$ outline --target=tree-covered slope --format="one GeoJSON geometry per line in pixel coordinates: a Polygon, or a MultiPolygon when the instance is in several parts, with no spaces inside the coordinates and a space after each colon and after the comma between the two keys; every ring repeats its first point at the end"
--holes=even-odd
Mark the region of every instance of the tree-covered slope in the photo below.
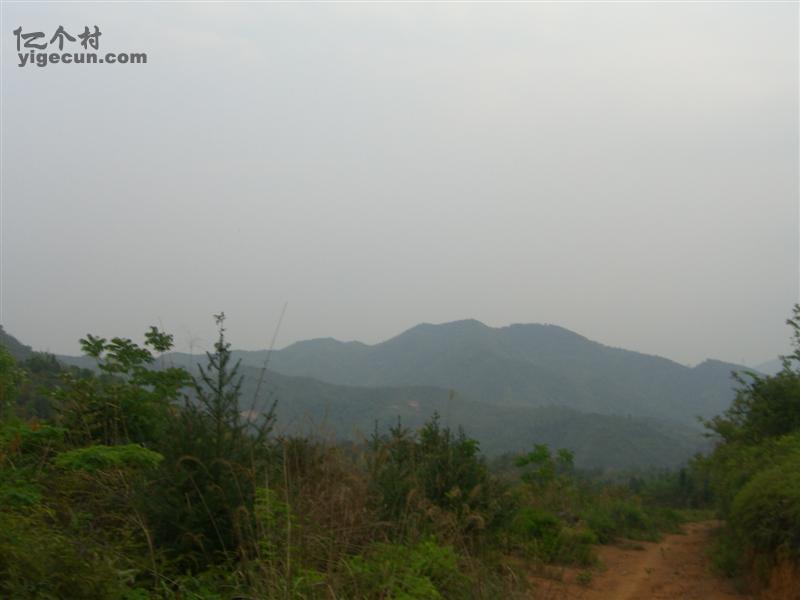
{"type": "MultiPolygon", "coordinates": [[[[734,396],[730,372],[741,367],[717,361],[706,361],[694,369],[660,357],[605,346],[558,326],[532,324],[493,328],[472,320],[437,325],[421,324],[383,343],[372,345],[323,339],[301,342],[271,354],[270,368],[284,374],[312,377],[335,384],[367,386],[427,385],[457,390],[476,400],[496,405],[517,406],[563,406],[600,413],[655,417],[693,421],[698,416],[709,417],[726,408],[734,396]]],[[[236,353],[248,365],[263,365],[266,351],[236,353]]]]}
{"type": "MultiPolygon", "coordinates": [[[[481,443],[482,450],[490,455],[522,451],[537,443],[572,449],[576,454],[576,465],[585,468],[667,467],[679,465],[707,445],[698,427],[674,421],[583,412],[559,406],[511,406],[487,404],[440,387],[428,386],[351,386],[327,383],[309,377],[289,376],[261,369],[243,364],[243,411],[263,412],[276,400],[277,428],[283,432],[322,435],[338,440],[356,440],[368,438],[376,430],[385,431],[400,420],[404,426],[417,429],[437,412],[448,426],[461,427],[481,443]]],[[[167,363],[192,369],[195,361],[186,355],[169,355],[167,363]]]]}
{"type": "MultiPolygon", "coordinates": [[[[374,347],[356,342],[344,343],[329,339],[304,341],[272,354],[261,391],[278,400],[278,424],[283,430],[325,432],[338,439],[353,439],[370,434],[376,425],[383,430],[401,419],[408,427],[418,427],[437,411],[450,425],[463,427],[491,454],[524,450],[536,442],[574,449],[580,467],[668,466],[681,463],[704,445],[694,415],[708,415],[729,401],[732,365],[710,360],[692,369],[665,359],[604,346],[565,329],[548,325],[515,325],[495,330],[476,321],[462,321],[440,325],[421,325],[374,347]]],[[[245,410],[263,410],[263,400],[253,408],[248,402],[254,395],[267,352],[234,352],[243,362],[245,410]]],[[[159,361],[192,369],[204,357],[172,352],[159,361]]],[[[86,357],[60,357],[65,363],[88,367],[86,357]]]]}
{"type": "MultiPolygon", "coordinates": [[[[537,443],[572,449],[576,455],[576,464],[582,468],[600,468],[669,467],[679,465],[708,445],[697,425],[671,420],[585,412],[562,406],[529,406],[495,405],[473,399],[444,388],[432,386],[353,386],[327,383],[310,377],[284,375],[270,370],[249,366],[243,362],[242,411],[263,412],[276,400],[277,429],[286,433],[320,435],[336,440],[358,440],[367,438],[377,429],[382,432],[399,422],[412,429],[418,428],[437,412],[447,425],[462,428],[481,443],[481,449],[489,455],[523,451],[537,443]]],[[[177,353],[163,357],[163,366],[180,366],[193,371],[203,357],[177,353]]],[[[60,357],[67,363],[86,367],[86,357],[60,357]]]]}
{"type": "Polygon", "coordinates": [[[7,349],[10,355],[17,361],[25,361],[33,355],[33,350],[28,346],[22,343],[12,335],[6,332],[0,324],[0,345],[7,349]]]}

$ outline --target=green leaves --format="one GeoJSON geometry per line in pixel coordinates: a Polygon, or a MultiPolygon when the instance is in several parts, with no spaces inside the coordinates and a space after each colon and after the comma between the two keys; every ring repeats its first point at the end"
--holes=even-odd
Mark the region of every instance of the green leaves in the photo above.
{"type": "Polygon", "coordinates": [[[351,597],[437,600],[447,597],[467,597],[471,582],[458,571],[458,558],[452,547],[438,545],[434,540],[427,540],[413,546],[394,544],[374,544],[364,555],[355,557],[347,561],[347,571],[350,575],[351,597]]]}
{"type": "Polygon", "coordinates": [[[145,368],[154,362],[155,358],[149,347],[159,354],[169,351],[174,346],[174,336],[161,331],[152,325],[145,335],[145,341],[144,346],[140,346],[127,338],[114,337],[109,341],[104,338],[94,336],[90,334],[80,340],[81,347],[84,353],[98,361],[98,368],[103,372],[111,374],[119,374],[131,377],[141,376],[149,371],[145,368]]]}
{"type": "Polygon", "coordinates": [[[503,517],[502,499],[505,487],[490,475],[475,440],[468,438],[463,431],[455,433],[447,427],[441,427],[437,414],[415,434],[400,426],[392,428],[388,437],[374,436],[371,445],[371,465],[373,489],[380,500],[380,511],[387,520],[411,519],[419,522],[422,527],[434,529],[444,523],[463,533],[496,527],[503,517]]]}
{"type": "Polygon", "coordinates": [[[56,457],[54,461],[55,465],[61,468],[72,470],[80,470],[92,472],[107,469],[133,468],[138,469],[153,469],[157,467],[164,457],[158,453],[134,444],[115,446],[96,445],[64,452],[56,457]]]}
{"type": "Polygon", "coordinates": [[[522,474],[522,479],[534,487],[543,487],[556,480],[558,476],[570,474],[574,468],[574,453],[568,449],[559,449],[555,457],[553,457],[548,447],[542,444],[535,444],[533,451],[518,458],[515,463],[518,468],[524,468],[529,467],[527,471],[522,474]]]}
{"type": "Polygon", "coordinates": [[[174,336],[160,331],[152,325],[150,329],[145,335],[146,340],[145,344],[153,348],[156,352],[161,353],[168,351],[174,346],[174,336]]]}
{"type": "Polygon", "coordinates": [[[740,387],[730,409],[705,424],[721,441],[710,457],[695,461],[695,467],[709,475],[716,498],[717,507],[730,526],[729,533],[716,550],[717,564],[730,575],[743,566],[765,579],[770,567],[787,558],[796,564],[800,559],[800,442],[800,369],[791,363],[800,361],[800,305],[794,305],[792,318],[786,321],[792,329],[794,354],[782,358],[783,370],[771,377],[752,373],[734,376],[740,387]]]}
{"type": "Polygon", "coordinates": [[[53,395],[62,420],[71,431],[76,443],[98,443],[108,445],[129,443],[156,444],[162,442],[171,405],[181,397],[182,391],[192,382],[189,373],[179,368],[158,369],[150,368],[155,359],[148,346],[159,352],[172,348],[172,337],[152,326],[145,336],[145,346],[140,346],[126,338],[114,337],[110,341],[90,334],[80,341],[83,351],[97,361],[101,376],[76,377],[67,373],[63,379],[65,385],[53,395]]]}
{"type": "Polygon", "coordinates": [[[800,559],[800,448],[795,451],[772,466],[760,472],[736,495],[731,508],[731,522],[742,538],[753,548],[759,551],[771,553],[781,548],[792,553],[795,560],[800,559]]]}
{"type": "Polygon", "coordinates": [[[13,400],[25,378],[24,371],[17,366],[16,362],[9,352],[2,346],[0,346],[0,418],[6,417],[9,411],[13,400]]]}
{"type": "Polygon", "coordinates": [[[81,346],[84,353],[98,361],[98,368],[105,373],[135,374],[146,365],[153,362],[153,356],[149,350],[139,346],[127,338],[114,337],[110,341],[88,334],[86,338],[80,340],[81,346]]]}

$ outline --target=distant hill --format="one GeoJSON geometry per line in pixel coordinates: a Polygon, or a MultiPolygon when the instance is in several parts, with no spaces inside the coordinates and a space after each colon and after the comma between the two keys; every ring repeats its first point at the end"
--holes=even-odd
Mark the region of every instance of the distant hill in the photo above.
{"type": "Polygon", "coordinates": [[[13,357],[18,361],[22,361],[30,358],[33,354],[32,348],[23,344],[13,336],[5,331],[1,325],[0,328],[0,345],[6,348],[13,357]]]}
{"type": "Polygon", "coordinates": [[[336,439],[356,439],[369,436],[374,430],[384,431],[401,420],[403,425],[416,430],[437,411],[444,423],[454,427],[463,427],[466,432],[481,443],[482,450],[489,455],[531,449],[534,443],[543,443],[555,448],[567,447],[575,451],[577,466],[585,468],[674,467],[708,446],[699,430],[679,423],[585,413],[562,407],[497,407],[451,395],[447,390],[427,387],[401,387],[389,388],[338,386],[309,379],[270,374],[266,388],[277,401],[278,427],[293,432],[327,431],[336,439]]]}
{"type": "MultiPolygon", "coordinates": [[[[594,413],[662,418],[694,422],[697,416],[710,417],[727,408],[734,396],[731,372],[744,367],[709,359],[693,368],[659,357],[606,346],[558,326],[534,324],[492,328],[473,319],[437,325],[422,324],[384,342],[373,345],[324,339],[299,342],[272,354],[269,368],[283,374],[310,377],[331,383],[354,386],[432,386],[456,390],[469,398],[496,406],[538,407],[561,406],[594,413]]],[[[267,351],[236,352],[244,363],[254,366],[263,364],[267,351]]]]}
{"type": "MultiPolygon", "coordinates": [[[[524,450],[537,443],[574,449],[578,466],[616,468],[677,465],[708,444],[695,417],[709,417],[727,409],[734,394],[730,373],[743,367],[710,359],[692,368],[660,357],[609,347],[557,326],[532,324],[492,328],[472,319],[439,325],[422,324],[377,345],[322,339],[304,341],[272,353],[263,392],[278,400],[278,429],[293,432],[326,432],[335,439],[353,439],[370,435],[376,426],[383,431],[400,418],[404,425],[415,429],[437,412],[448,425],[463,427],[490,454],[524,450]]],[[[235,351],[235,358],[241,358],[245,377],[243,410],[247,410],[268,351],[235,351]]],[[[161,357],[160,362],[193,368],[204,356],[173,353],[161,357]]],[[[60,357],[64,362],[84,367],[89,366],[87,357],[60,357]]],[[[263,398],[256,410],[263,410],[263,398]]]]}
{"type": "MultiPolygon", "coordinates": [[[[445,425],[463,428],[472,437],[478,440],[487,456],[530,449],[534,443],[544,443],[554,448],[568,447],[576,452],[576,464],[582,468],[675,467],[709,446],[698,425],[664,420],[581,412],[567,407],[496,406],[470,399],[446,389],[432,386],[350,386],[326,383],[313,378],[266,372],[257,402],[253,402],[262,368],[243,365],[242,410],[260,413],[277,400],[277,431],[285,433],[310,433],[336,440],[356,440],[368,438],[376,428],[382,432],[399,421],[405,426],[416,430],[437,411],[445,425]]],[[[204,357],[170,353],[159,364],[185,367],[193,371],[204,357]]],[[[92,362],[86,357],[59,357],[63,363],[86,367],[92,362]]]]}
{"type": "MultiPolygon", "coordinates": [[[[555,448],[566,447],[576,452],[576,465],[583,468],[675,467],[709,446],[699,426],[663,420],[585,413],[562,407],[495,406],[465,398],[446,389],[427,386],[377,387],[336,385],[305,377],[288,376],[268,371],[265,375],[259,402],[255,403],[255,412],[260,412],[277,399],[277,429],[282,432],[327,435],[334,439],[349,440],[366,439],[376,429],[383,432],[400,420],[404,426],[416,429],[438,412],[444,424],[462,428],[481,443],[482,450],[489,455],[530,449],[534,443],[545,443],[555,448]]],[[[261,369],[243,365],[243,410],[251,408],[261,369]]],[[[176,356],[171,356],[172,364],[189,367],[191,362],[175,362],[176,356]]]]}

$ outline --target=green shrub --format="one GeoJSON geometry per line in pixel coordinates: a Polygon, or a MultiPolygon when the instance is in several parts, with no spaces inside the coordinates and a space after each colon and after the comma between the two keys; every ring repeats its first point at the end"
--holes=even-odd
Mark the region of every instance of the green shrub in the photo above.
{"type": "Polygon", "coordinates": [[[598,538],[594,533],[588,530],[573,530],[565,528],[561,534],[560,555],[556,558],[561,562],[585,566],[594,565],[597,561],[597,557],[595,552],[593,546],[598,543],[598,538]]]}
{"type": "Polygon", "coordinates": [[[528,558],[547,563],[558,563],[588,565],[595,563],[595,556],[591,545],[598,543],[598,537],[590,530],[569,528],[555,515],[543,509],[528,506],[520,509],[512,521],[509,529],[513,542],[513,547],[523,552],[528,558]]]}
{"type": "Polygon", "coordinates": [[[154,469],[163,459],[163,455],[134,444],[115,446],[96,445],[77,449],[62,453],[55,458],[56,466],[71,470],[81,470],[91,472],[104,469],[129,467],[147,469],[154,469]]]}
{"type": "Polygon", "coordinates": [[[122,597],[127,583],[134,574],[123,569],[114,552],[90,539],[65,535],[50,525],[46,513],[39,511],[31,515],[0,513],[0,598],[57,600],[64,598],[95,600],[109,599],[122,597]]]}
{"type": "Polygon", "coordinates": [[[38,504],[43,496],[41,482],[43,469],[54,454],[63,447],[64,429],[47,425],[24,423],[15,419],[0,422],[0,508],[10,507],[17,508],[38,504]]]}
{"type": "Polygon", "coordinates": [[[457,556],[452,547],[439,545],[430,539],[414,546],[394,544],[378,544],[372,547],[363,555],[349,559],[345,565],[350,578],[347,597],[356,598],[379,598],[433,600],[448,598],[466,597],[469,593],[470,582],[459,570],[457,556]]]}
{"type": "Polygon", "coordinates": [[[561,537],[562,523],[556,516],[549,512],[533,507],[527,506],[519,509],[512,522],[512,530],[514,534],[520,541],[522,546],[530,556],[546,562],[551,562],[558,558],[561,545],[561,537]]]}
{"type": "Polygon", "coordinates": [[[800,558],[800,452],[759,473],[752,478],[735,497],[732,505],[730,522],[746,544],[754,550],[772,555],[780,549],[794,554],[793,559],[800,558]]]}
{"type": "Polygon", "coordinates": [[[673,510],[658,508],[645,508],[637,501],[633,499],[620,498],[608,499],[599,498],[583,511],[582,516],[588,527],[596,535],[599,543],[609,543],[619,537],[623,537],[636,540],[654,541],[660,539],[660,532],[665,530],[674,531],[681,520],[679,513],[673,510]]]}
{"type": "Polygon", "coordinates": [[[541,489],[572,473],[574,469],[574,453],[568,449],[559,449],[554,457],[547,445],[535,444],[532,451],[517,458],[514,464],[519,468],[524,470],[521,476],[523,480],[534,488],[541,489]]]}
{"type": "Polygon", "coordinates": [[[743,565],[743,554],[741,550],[741,542],[736,539],[732,531],[727,528],[716,533],[708,553],[711,560],[712,568],[717,572],[728,577],[735,577],[741,574],[743,565]]]}
{"type": "Polygon", "coordinates": [[[542,538],[557,535],[561,529],[561,523],[559,519],[551,513],[532,507],[523,507],[515,516],[513,525],[515,530],[527,536],[537,538],[542,538]]]}
{"type": "Polygon", "coordinates": [[[19,477],[15,477],[13,472],[9,473],[0,471],[0,506],[6,508],[16,508],[38,504],[41,500],[42,495],[40,487],[29,480],[19,477]]]}
{"type": "Polygon", "coordinates": [[[446,427],[440,426],[437,414],[415,434],[400,426],[391,429],[388,436],[374,436],[370,446],[370,476],[372,490],[380,505],[379,512],[384,519],[404,526],[406,534],[416,526],[418,534],[445,533],[459,537],[479,531],[497,529],[510,519],[514,509],[506,492],[506,486],[491,475],[479,450],[478,442],[467,437],[462,430],[456,433],[446,427]]]}

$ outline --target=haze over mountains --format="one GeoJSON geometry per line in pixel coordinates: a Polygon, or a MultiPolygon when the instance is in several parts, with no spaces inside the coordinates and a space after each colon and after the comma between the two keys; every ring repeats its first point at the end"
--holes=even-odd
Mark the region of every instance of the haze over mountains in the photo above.
{"type": "MultiPolygon", "coordinates": [[[[421,324],[375,346],[323,338],[299,342],[277,351],[234,351],[234,357],[242,361],[244,411],[249,409],[267,356],[270,362],[261,390],[278,402],[279,430],[323,430],[336,438],[355,439],[396,423],[399,417],[405,426],[417,427],[437,411],[448,425],[464,427],[468,434],[478,439],[488,454],[524,450],[536,442],[575,449],[580,467],[675,466],[706,445],[697,417],[707,418],[726,410],[735,394],[731,373],[744,367],[711,359],[691,368],[665,358],[609,347],[556,325],[518,324],[494,329],[472,319],[436,325],[421,324]]],[[[204,356],[170,352],[158,362],[193,368],[204,356]]],[[[62,362],[90,367],[86,357],[61,357],[62,362]]],[[[261,411],[268,402],[263,393],[255,408],[261,411]]]]}
{"type": "MultiPolygon", "coordinates": [[[[431,386],[456,390],[460,395],[495,406],[538,407],[555,405],[599,413],[675,419],[694,422],[697,416],[710,417],[727,408],[732,398],[731,372],[744,367],[709,359],[692,368],[663,358],[605,346],[559,326],[532,324],[493,328],[472,319],[438,325],[422,324],[384,342],[374,345],[323,339],[300,342],[271,354],[269,366],[272,370],[288,375],[310,377],[331,383],[354,386],[431,386]]],[[[267,351],[235,353],[246,364],[259,367],[265,361],[267,351]]]]}
{"type": "Polygon", "coordinates": [[[766,375],[774,375],[781,371],[783,367],[783,364],[781,358],[775,358],[768,361],[759,364],[754,367],[755,370],[766,375]]]}

